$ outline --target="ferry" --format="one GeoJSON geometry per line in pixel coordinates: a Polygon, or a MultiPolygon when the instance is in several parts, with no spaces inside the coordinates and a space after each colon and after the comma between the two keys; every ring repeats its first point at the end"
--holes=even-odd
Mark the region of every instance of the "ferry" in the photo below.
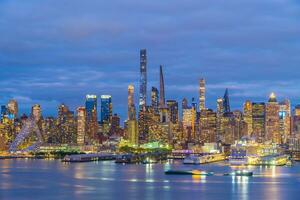
{"type": "Polygon", "coordinates": [[[183,161],[183,164],[200,164],[200,157],[193,155],[189,155],[185,157],[183,161]]]}
{"type": "Polygon", "coordinates": [[[168,170],[164,172],[166,173],[164,174],[169,175],[194,175],[207,176],[211,176],[215,173],[212,172],[209,172],[197,170],[183,171],[185,170],[168,170]]]}
{"type": "Polygon", "coordinates": [[[232,148],[231,153],[229,157],[229,164],[235,166],[243,165],[247,165],[247,163],[246,150],[242,149],[233,149],[232,148]]]}
{"type": "Polygon", "coordinates": [[[137,155],[129,154],[122,154],[124,155],[120,155],[116,157],[116,159],[115,163],[127,164],[138,163],[139,161],[139,157],[137,155]]]}
{"type": "Polygon", "coordinates": [[[225,160],[226,158],[224,154],[218,153],[220,154],[215,154],[205,155],[200,157],[200,164],[204,164],[209,163],[221,161],[225,160]]]}

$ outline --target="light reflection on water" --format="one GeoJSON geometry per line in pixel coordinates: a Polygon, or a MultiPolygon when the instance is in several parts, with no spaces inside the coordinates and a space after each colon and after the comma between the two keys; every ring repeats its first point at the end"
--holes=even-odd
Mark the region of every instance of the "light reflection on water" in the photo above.
{"type": "Polygon", "coordinates": [[[240,199],[244,200],[255,199],[297,199],[300,185],[300,180],[299,176],[300,166],[299,164],[293,167],[247,167],[244,169],[253,170],[255,175],[254,177],[237,177],[223,176],[223,173],[227,173],[233,170],[244,168],[233,168],[227,165],[220,163],[206,165],[190,166],[184,166],[178,161],[161,164],[133,165],[118,165],[111,161],[84,163],[63,163],[57,160],[48,161],[42,160],[0,160],[0,199],[8,200],[13,199],[55,199],[64,198],[81,199],[123,199],[185,199],[188,197],[192,199],[240,199]],[[168,169],[181,169],[190,170],[195,169],[215,172],[215,176],[179,176],[165,175],[164,171],[168,169]]]}

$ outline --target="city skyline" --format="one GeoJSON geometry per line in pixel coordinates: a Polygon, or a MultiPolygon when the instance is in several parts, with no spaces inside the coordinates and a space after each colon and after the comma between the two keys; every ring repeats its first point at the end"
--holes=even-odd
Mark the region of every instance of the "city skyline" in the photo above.
{"type": "MultiPolygon", "coordinates": [[[[126,119],[127,87],[131,82],[139,91],[139,49],[147,48],[148,71],[147,96],[149,105],[150,90],[152,86],[159,87],[159,66],[164,65],[166,99],[174,99],[180,102],[185,96],[189,101],[193,97],[198,98],[198,79],[203,76],[206,80],[206,107],[216,109],[216,98],[222,97],[225,88],[229,88],[232,109],[242,109],[243,102],[248,99],[252,101],[267,101],[268,95],[274,91],[279,99],[290,98],[293,107],[299,103],[298,95],[300,90],[297,86],[299,74],[297,69],[300,62],[298,56],[299,49],[297,36],[300,30],[296,24],[299,17],[295,10],[299,7],[299,3],[293,1],[283,2],[270,0],[264,2],[256,1],[246,2],[247,6],[242,6],[236,1],[226,2],[227,7],[234,8],[244,21],[226,12],[225,1],[213,5],[206,2],[190,2],[182,3],[175,1],[172,6],[162,3],[156,13],[149,16],[155,9],[157,2],[145,3],[133,1],[121,9],[112,2],[105,3],[119,15],[113,15],[102,8],[102,3],[81,3],[74,1],[72,5],[63,5],[59,3],[49,6],[50,2],[46,1],[42,4],[36,4],[34,0],[21,3],[14,1],[1,1],[1,13],[0,64],[2,77],[0,84],[0,105],[5,104],[11,99],[18,99],[21,113],[29,113],[31,106],[37,103],[41,104],[44,116],[56,116],[57,105],[65,103],[73,110],[84,103],[84,95],[89,94],[103,95],[108,94],[113,96],[114,112],[119,113],[123,120],[126,119]],[[138,14],[145,17],[140,30],[134,26],[138,14]],[[36,19],[42,19],[45,26],[42,31],[36,19]],[[125,12],[134,8],[131,16],[124,17],[125,12]],[[269,7],[273,12],[266,12],[260,7],[269,7]],[[21,19],[23,23],[15,31],[15,26],[21,19]],[[82,12],[78,14],[71,12],[80,8],[82,12]],[[178,8],[184,5],[186,10],[184,13],[178,8]],[[152,25],[155,19],[159,24],[152,25]],[[217,11],[220,17],[214,17],[217,11]],[[137,36],[132,38],[131,32],[137,36]],[[239,30],[237,36],[234,30],[239,30]],[[254,9],[255,13],[248,11],[254,9]],[[115,38],[119,38],[116,43],[115,38]]],[[[139,100],[136,93],[135,99],[139,100]]]]}

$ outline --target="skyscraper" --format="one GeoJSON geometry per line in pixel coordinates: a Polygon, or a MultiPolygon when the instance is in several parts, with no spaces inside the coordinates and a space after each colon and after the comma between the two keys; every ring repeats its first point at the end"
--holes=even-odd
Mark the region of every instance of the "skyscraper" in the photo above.
{"type": "Polygon", "coordinates": [[[87,126],[86,129],[89,139],[92,140],[96,138],[97,130],[98,130],[97,113],[97,96],[95,95],[86,95],[85,110],[86,108],[86,122],[87,126]]]}
{"type": "Polygon", "coordinates": [[[274,93],[272,92],[270,95],[268,102],[266,105],[266,109],[265,126],[265,131],[266,129],[265,136],[265,140],[270,141],[277,143],[281,143],[281,139],[279,133],[279,105],[276,99],[276,97],[274,93]]]}
{"type": "Polygon", "coordinates": [[[134,87],[131,83],[128,87],[128,120],[135,120],[136,118],[136,112],[134,100],[134,87]]]}
{"type": "Polygon", "coordinates": [[[42,116],[41,111],[42,113],[41,108],[41,106],[39,104],[35,104],[32,108],[31,113],[31,115],[36,122],[38,122],[41,118],[42,116]]]}
{"type": "Polygon", "coordinates": [[[162,65],[160,65],[160,97],[159,106],[160,108],[164,108],[165,106],[165,95],[164,82],[164,78],[162,69],[162,65]]]}
{"type": "Polygon", "coordinates": [[[253,130],[253,126],[252,109],[252,103],[248,100],[244,103],[243,110],[243,119],[246,124],[247,128],[247,134],[250,138],[251,137],[253,130]]]}
{"type": "Polygon", "coordinates": [[[167,104],[169,116],[169,120],[174,124],[177,124],[178,122],[178,102],[174,100],[167,100],[167,104]]]}
{"type": "Polygon", "coordinates": [[[187,99],[185,97],[182,101],[182,109],[186,109],[189,108],[187,99]]]}
{"type": "Polygon", "coordinates": [[[252,103],[252,117],[253,129],[252,136],[254,136],[258,141],[262,141],[263,138],[264,140],[265,134],[265,117],[266,113],[265,109],[265,103],[261,102],[262,103],[254,103],[256,102],[252,103]]]}
{"type": "Polygon", "coordinates": [[[140,84],[139,101],[139,106],[140,110],[146,106],[147,102],[147,60],[146,49],[142,49],[141,51],[140,49],[140,84]]]}
{"type": "Polygon", "coordinates": [[[18,104],[16,100],[13,99],[9,101],[7,105],[7,109],[8,113],[10,116],[10,118],[16,119],[18,116],[18,104]]]}
{"type": "Polygon", "coordinates": [[[217,109],[216,118],[217,116],[216,123],[217,123],[216,126],[216,136],[217,140],[220,140],[222,135],[223,135],[223,129],[224,131],[222,124],[222,119],[224,114],[223,99],[224,98],[218,98],[217,101],[217,109]]]}
{"type": "Polygon", "coordinates": [[[111,95],[101,95],[101,123],[111,123],[112,115],[112,99],[111,95]]]}
{"type": "Polygon", "coordinates": [[[225,113],[230,112],[230,106],[229,97],[228,88],[226,88],[225,93],[223,99],[223,103],[224,111],[225,113]]]}
{"type": "Polygon", "coordinates": [[[159,111],[159,93],[157,88],[156,87],[152,87],[151,92],[151,105],[154,110],[155,113],[158,113],[159,111]]]}
{"type": "Polygon", "coordinates": [[[201,78],[199,81],[199,108],[200,112],[204,110],[205,110],[205,79],[201,78]]]}
{"type": "Polygon", "coordinates": [[[291,110],[290,101],[287,99],[279,103],[279,128],[280,136],[283,140],[284,143],[287,142],[287,141],[291,134],[291,110]]]}
{"type": "MultiPolygon", "coordinates": [[[[139,135],[138,124],[136,118],[136,113],[134,101],[134,87],[133,85],[129,85],[128,88],[128,114],[127,127],[127,131],[126,135],[129,141],[132,145],[138,145],[139,141],[139,135]]],[[[145,111],[143,111],[139,113],[143,113],[145,111]]]]}
{"type": "Polygon", "coordinates": [[[77,110],[77,144],[80,145],[84,145],[85,141],[86,125],[86,111],[85,107],[78,107],[77,110]]]}

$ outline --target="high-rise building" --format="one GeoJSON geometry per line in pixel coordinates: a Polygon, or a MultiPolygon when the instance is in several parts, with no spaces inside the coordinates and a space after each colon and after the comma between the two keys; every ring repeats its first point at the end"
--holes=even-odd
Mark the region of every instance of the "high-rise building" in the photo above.
{"type": "Polygon", "coordinates": [[[128,87],[128,120],[135,120],[136,118],[136,112],[134,100],[134,87],[131,83],[128,87]]]}
{"type": "Polygon", "coordinates": [[[291,134],[291,110],[290,101],[287,99],[279,103],[279,133],[283,143],[286,143],[291,134]]]}
{"type": "Polygon", "coordinates": [[[205,110],[205,79],[201,78],[199,82],[199,108],[200,112],[204,110],[205,110]]]}
{"type": "Polygon", "coordinates": [[[209,143],[216,142],[217,136],[216,137],[217,125],[217,113],[211,109],[204,110],[203,108],[201,112],[200,110],[200,143],[209,143]]]}
{"type": "Polygon", "coordinates": [[[221,139],[221,135],[223,135],[222,122],[222,118],[224,114],[223,99],[224,98],[218,98],[217,101],[217,109],[216,118],[217,116],[216,123],[217,123],[216,126],[216,136],[217,140],[220,140],[221,139]]]}
{"type": "Polygon", "coordinates": [[[13,99],[9,101],[7,105],[7,109],[8,113],[10,116],[10,118],[15,119],[19,118],[18,117],[18,104],[16,100],[13,99]]]}
{"type": "Polygon", "coordinates": [[[252,103],[248,100],[244,103],[243,110],[243,120],[246,124],[247,128],[247,134],[250,138],[251,137],[253,130],[253,126],[252,109],[252,103]]]}
{"type": "Polygon", "coordinates": [[[127,126],[128,136],[130,144],[134,145],[138,145],[139,143],[138,126],[137,121],[135,120],[128,120],[127,122],[127,126]]]}
{"type": "Polygon", "coordinates": [[[265,103],[261,102],[262,103],[254,103],[256,102],[252,103],[252,119],[253,127],[252,125],[253,130],[252,135],[253,136],[255,137],[257,141],[261,141],[264,139],[265,135],[265,117],[266,113],[265,108],[265,103]]]}
{"type": "Polygon", "coordinates": [[[110,135],[121,136],[122,136],[123,133],[121,128],[120,127],[120,117],[116,114],[115,113],[112,117],[110,131],[110,135]]]}
{"type": "Polygon", "coordinates": [[[112,115],[112,99],[111,95],[101,95],[101,123],[109,123],[109,124],[111,123],[112,115]]]}
{"type": "Polygon", "coordinates": [[[164,82],[164,78],[163,74],[162,65],[160,65],[160,93],[159,106],[160,108],[164,108],[165,106],[165,95],[164,82]]]}
{"type": "Polygon", "coordinates": [[[42,114],[41,106],[38,104],[36,104],[32,107],[31,111],[31,115],[36,122],[37,122],[41,119],[42,115],[41,112],[42,114]]]}
{"type": "Polygon", "coordinates": [[[224,112],[227,113],[225,112],[230,112],[230,108],[229,95],[228,88],[226,88],[225,93],[223,98],[223,102],[224,112]]]}
{"type": "Polygon", "coordinates": [[[195,116],[196,118],[195,110],[192,108],[186,108],[182,110],[183,118],[182,116],[182,121],[183,129],[185,137],[183,137],[187,140],[192,141],[196,139],[195,130],[195,116]]]}
{"type": "Polygon", "coordinates": [[[157,88],[156,87],[152,87],[151,92],[151,105],[153,108],[156,114],[157,113],[159,112],[159,93],[157,88]]]}
{"type": "Polygon", "coordinates": [[[85,141],[86,131],[86,108],[84,107],[80,107],[78,108],[77,109],[77,144],[80,145],[84,145],[85,141]]]}
{"type": "Polygon", "coordinates": [[[57,127],[57,133],[56,138],[58,143],[63,144],[68,144],[75,143],[76,141],[76,129],[74,117],[74,112],[70,111],[68,107],[64,104],[61,104],[58,108],[57,127]]]}
{"type": "Polygon", "coordinates": [[[185,97],[182,101],[182,109],[188,109],[189,108],[187,99],[185,97]]]}
{"type": "Polygon", "coordinates": [[[271,141],[277,143],[281,143],[281,138],[279,134],[279,105],[276,99],[276,97],[274,93],[271,93],[267,104],[266,105],[266,111],[265,124],[265,128],[266,132],[265,133],[265,140],[267,141],[271,141]]]}
{"type": "Polygon", "coordinates": [[[175,100],[167,100],[167,104],[169,116],[169,119],[173,124],[177,124],[179,119],[178,112],[178,102],[175,100]]]}
{"type": "Polygon", "coordinates": [[[97,131],[98,131],[97,112],[97,96],[95,95],[86,95],[85,110],[86,108],[86,126],[87,124],[86,130],[88,138],[90,141],[90,142],[95,139],[96,139],[97,131]]]}
{"type": "Polygon", "coordinates": [[[139,110],[140,110],[146,106],[147,102],[147,60],[146,49],[142,49],[141,51],[140,49],[140,84],[139,101],[139,110]]]}
{"type": "Polygon", "coordinates": [[[294,114],[292,118],[292,134],[298,136],[300,136],[300,105],[296,105],[294,109],[294,114]]]}

